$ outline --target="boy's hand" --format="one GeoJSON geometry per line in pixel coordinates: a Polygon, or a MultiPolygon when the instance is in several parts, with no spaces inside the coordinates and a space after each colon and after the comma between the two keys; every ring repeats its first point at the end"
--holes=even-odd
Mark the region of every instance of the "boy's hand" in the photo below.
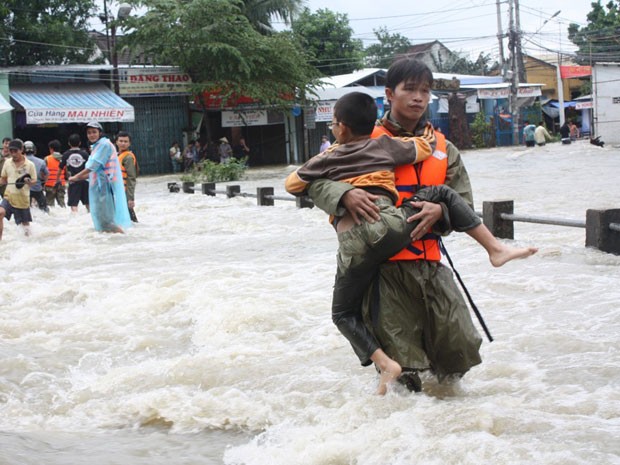
{"type": "Polygon", "coordinates": [[[356,188],[348,191],[344,194],[341,200],[343,205],[351,215],[356,224],[361,224],[361,217],[370,223],[380,220],[379,207],[373,202],[378,199],[378,196],[370,193],[362,189],[356,188]]]}
{"type": "Polygon", "coordinates": [[[437,203],[423,201],[421,202],[410,202],[411,205],[422,210],[421,211],[406,219],[409,223],[417,220],[421,221],[416,228],[410,234],[412,240],[417,240],[424,236],[431,227],[441,218],[443,214],[441,205],[437,203]]]}

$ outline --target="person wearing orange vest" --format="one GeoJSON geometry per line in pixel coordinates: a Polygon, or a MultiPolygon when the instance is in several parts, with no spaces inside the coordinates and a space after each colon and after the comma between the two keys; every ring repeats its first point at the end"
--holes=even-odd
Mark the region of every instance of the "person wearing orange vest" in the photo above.
{"type": "Polygon", "coordinates": [[[339,246],[337,259],[338,265],[332,303],[332,319],[340,331],[350,342],[363,366],[375,362],[381,374],[377,394],[386,394],[388,384],[401,374],[401,367],[387,356],[363,324],[361,306],[364,292],[370,284],[380,265],[402,249],[410,242],[410,234],[417,223],[405,220],[419,211],[409,205],[411,199],[441,203],[447,206],[446,216],[438,232],[443,233],[450,229],[466,232],[486,249],[493,266],[501,266],[511,260],[531,255],[537,249],[512,247],[499,242],[482,223],[477,215],[454,190],[442,184],[422,187],[410,199],[403,199],[399,209],[393,205],[401,197],[396,189],[393,170],[399,165],[419,163],[433,156],[435,143],[434,131],[430,122],[420,137],[381,137],[370,139],[377,113],[377,107],[373,98],[361,92],[350,92],[336,102],[333,112],[332,132],[337,141],[336,145],[314,157],[288,176],[285,182],[286,191],[295,195],[303,195],[312,181],[324,178],[342,181],[364,189],[381,197],[376,202],[380,209],[381,221],[356,225],[350,216],[342,216],[337,224],[339,246]]]}
{"type": "Polygon", "coordinates": [[[116,140],[116,144],[119,152],[118,157],[120,163],[125,191],[127,198],[128,208],[130,216],[132,222],[138,222],[138,220],[134,210],[135,204],[135,187],[137,182],[138,168],[137,160],[135,154],[129,150],[131,143],[131,137],[129,133],[125,131],[120,131],[117,135],[116,140]]]}
{"type": "MultiPolygon", "coordinates": [[[[402,367],[403,373],[398,380],[410,390],[418,392],[423,388],[418,372],[429,371],[436,375],[439,381],[460,377],[481,361],[479,350],[482,340],[472,321],[468,308],[454,281],[452,272],[440,262],[438,239],[431,231],[431,226],[442,217],[442,205],[430,202],[413,202],[413,206],[421,210],[411,218],[420,222],[411,234],[414,241],[390,261],[381,265],[379,275],[366,294],[364,302],[364,320],[383,350],[402,367]]],[[[386,74],[386,96],[391,108],[378,123],[378,129],[372,135],[413,136],[418,134],[426,128],[425,114],[430,101],[433,76],[429,68],[421,62],[405,57],[393,63],[386,74]]],[[[411,197],[419,186],[445,184],[454,189],[473,209],[473,197],[469,177],[457,148],[436,131],[437,147],[433,156],[418,164],[401,166],[395,170],[396,184],[401,196],[411,197]]],[[[348,210],[354,222],[378,220],[377,196],[349,184],[323,179],[312,183],[308,191],[317,207],[341,217],[348,210]]]]}
{"type": "Polygon", "coordinates": [[[54,206],[55,202],[61,207],[65,209],[65,183],[66,169],[60,169],[60,163],[62,159],[61,146],[60,141],[56,140],[53,140],[49,142],[48,146],[50,153],[44,160],[49,171],[49,175],[45,183],[46,200],[48,206],[54,206]]]}

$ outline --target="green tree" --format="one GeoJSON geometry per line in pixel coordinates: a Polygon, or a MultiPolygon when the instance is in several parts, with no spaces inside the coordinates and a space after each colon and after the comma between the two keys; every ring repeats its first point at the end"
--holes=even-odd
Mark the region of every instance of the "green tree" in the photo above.
{"type": "Polygon", "coordinates": [[[381,68],[388,68],[396,57],[400,54],[405,54],[412,44],[408,38],[398,33],[390,34],[385,26],[373,31],[379,43],[370,45],[365,50],[367,66],[381,68]]]}
{"type": "Polygon", "coordinates": [[[474,75],[488,75],[499,68],[499,64],[496,62],[492,62],[492,57],[488,54],[481,53],[476,60],[472,61],[465,57],[454,54],[455,58],[444,63],[436,63],[438,72],[445,73],[467,74],[474,75]]]}
{"type": "Polygon", "coordinates": [[[0,66],[56,65],[89,62],[94,53],[94,43],[88,36],[88,22],[95,12],[94,0],[3,0],[0,4],[0,66]]]}
{"type": "Polygon", "coordinates": [[[609,1],[604,7],[600,1],[591,3],[592,9],[587,16],[587,24],[584,28],[572,22],[568,28],[568,37],[578,48],[575,60],[580,64],[587,64],[599,62],[615,62],[620,61],[620,1],[609,1]]]}
{"type": "Polygon", "coordinates": [[[285,24],[289,24],[292,17],[300,12],[302,0],[243,0],[243,6],[242,10],[244,15],[248,18],[250,22],[257,31],[268,34],[275,32],[270,21],[274,18],[282,20],[285,24]]]}
{"type": "Polygon", "coordinates": [[[322,73],[329,76],[349,73],[363,67],[363,46],[361,40],[353,39],[353,31],[349,24],[348,15],[339,13],[335,13],[327,9],[320,9],[313,13],[306,7],[299,16],[292,22],[292,31],[299,39],[304,49],[313,56],[312,64],[322,73]]]}
{"type": "Polygon", "coordinates": [[[126,25],[129,31],[127,38],[132,47],[140,47],[154,63],[178,66],[189,74],[195,84],[197,92],[206,91],[216,92],[223,96],[223,104],[231,96],[247,96],[264,104],[291,105],[293,95],[303,99],[315,84],[318,74],[307,62],[307,58],[291,34],[286,32],[263,35],[258,32],[243,13],[243,3],[229,0],[147,0],[142,3],[148,8],[143,16],[128,18],[126,25]]]}

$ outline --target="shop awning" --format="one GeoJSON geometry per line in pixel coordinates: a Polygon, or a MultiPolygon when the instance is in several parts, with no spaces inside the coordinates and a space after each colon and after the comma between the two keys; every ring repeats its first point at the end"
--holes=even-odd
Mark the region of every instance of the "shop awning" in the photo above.
{"type": "Polygon", "coordinates": [[[4,97],[0,94],[0,114],[13,110],[13,107],[8,103],[4,97]]]}
{"type": "Polygon", "coordinates": [[[26,114],[26,124],[63,123],[82,123],[91,121],[106,122],[134,122],[134,108],[108,88],[101,84],[19,84],[10,87],[10,97],[23,108],[26,114]]]}

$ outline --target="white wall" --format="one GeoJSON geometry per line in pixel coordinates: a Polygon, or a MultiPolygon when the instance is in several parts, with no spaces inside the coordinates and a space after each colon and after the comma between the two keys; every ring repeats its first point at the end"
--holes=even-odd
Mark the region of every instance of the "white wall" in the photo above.
{"type": "Polygon", "coordinates": [[[620,145],[620,63],[602,63],[593,66],[593,82],[594,122],[594,127],[595,135],[600,137],[607,144],[620,145]]]}

